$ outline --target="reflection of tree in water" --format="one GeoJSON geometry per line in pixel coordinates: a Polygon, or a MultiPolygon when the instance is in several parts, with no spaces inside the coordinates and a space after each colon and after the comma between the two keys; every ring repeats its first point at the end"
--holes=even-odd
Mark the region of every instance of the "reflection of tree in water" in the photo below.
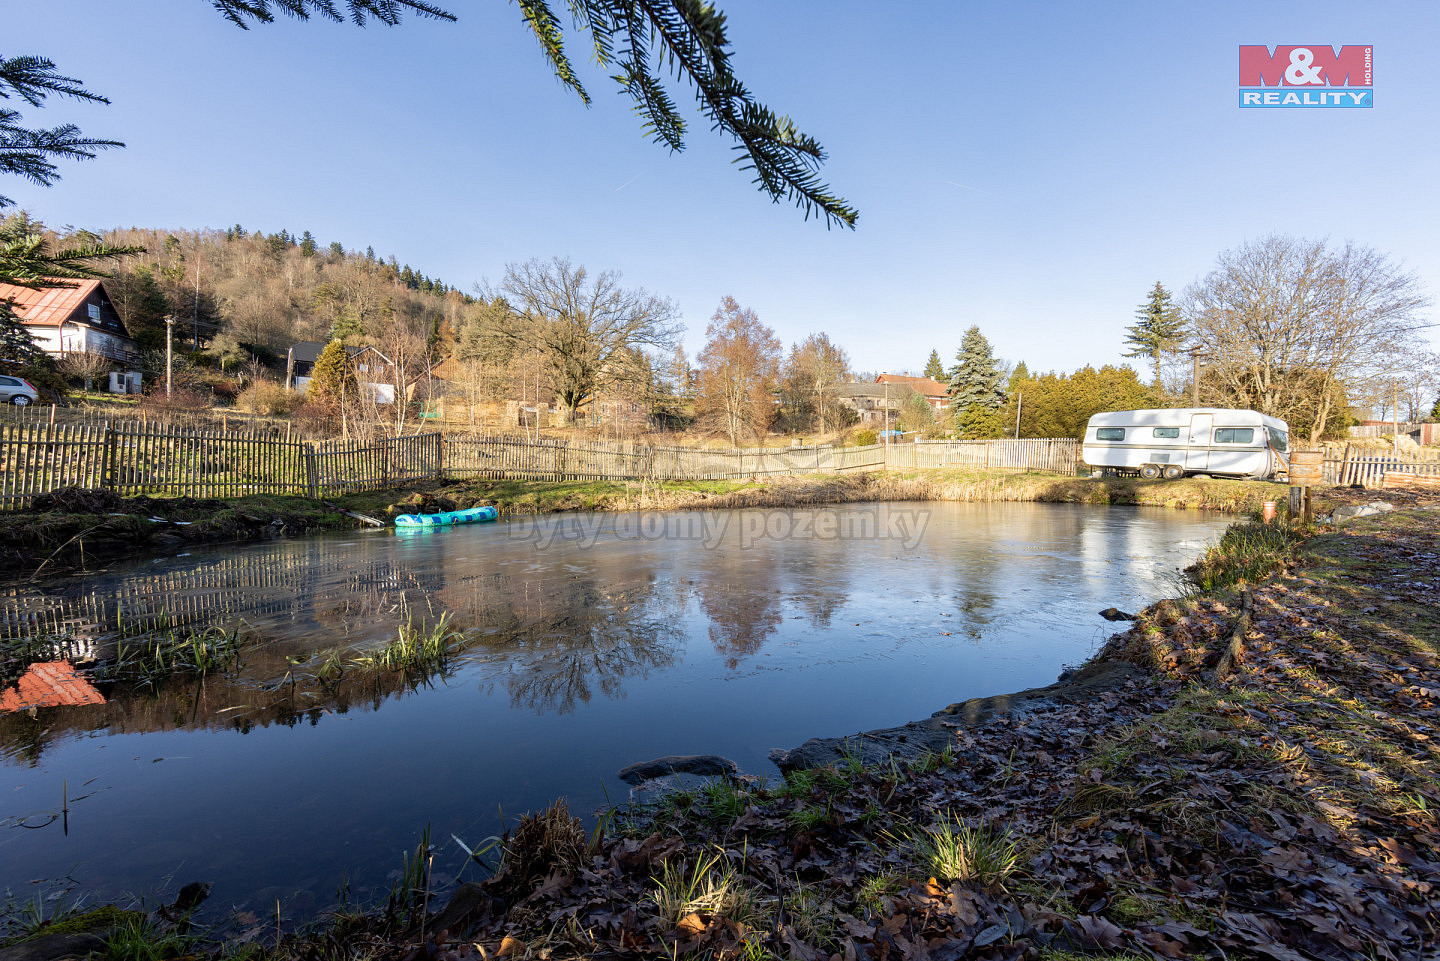
{"type": "Polygon", "coordinates": [[[526,707],[540,713],[568,714],[597,694],[610,699],[624,698],[623,680],[628,677],[647,678],[651,670],[672,666],[684,642],[676,611],[664,611],[650,584],[625,588],[609,587],[592,580],[568,582],[564,590],[544,592],[537,611],[515,604],[509,608],[509,623],[501,628],[493,615],[486,620],[493,626],[483,643],[500,656],[494,666],[505,672],[504,683],[514,707],[526,707]]]}
{"type": "Polygon", "coordinates": [[[9,761],[33,768],[37,765],[42,754],[55,740],[52,726],[44,712],[23,712],[0,719],[0,760],[9,761]]]}
{"type": "Polygon", "coordinates": [[[851,599],[851,580],[857,573],[857,555],[844,540],[816,539],[788,544],[784,570],[788,577],[788,600],[803,611],[813,629],[827,630],[835,613],[851,599]]]}
{"type": "Polygon", "coordinates": [[[769,550],[726,550],[710,552],[711,562],[696,584],[701,606],[710,619],[709,638],[717,652],[726,658],[727,666],[733,669],[744,659],[758,652],[782,622],[780,584],[776,559],[769,550]]]}

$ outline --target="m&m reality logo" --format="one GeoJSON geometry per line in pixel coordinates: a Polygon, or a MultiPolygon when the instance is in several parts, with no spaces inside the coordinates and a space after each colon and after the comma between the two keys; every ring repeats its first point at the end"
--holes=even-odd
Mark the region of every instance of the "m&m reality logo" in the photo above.
{"type": "Polygon", "coordinates": [[[1373,108],[1372,70],[1372,47],[1368,45],[1345,45],[1337,50],[1329,45],[1298,45],[1269,47],[1265,45],[1240,45],[1239,50],[1239,107],[1330,108],[1373,108]]]}

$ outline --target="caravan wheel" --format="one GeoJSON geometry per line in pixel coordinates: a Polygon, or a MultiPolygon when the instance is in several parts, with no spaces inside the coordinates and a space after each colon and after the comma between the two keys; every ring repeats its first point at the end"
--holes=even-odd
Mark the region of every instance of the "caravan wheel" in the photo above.
{"type": "Polygon", "coordinates": [[[1146,464],[1141,467],[1139,472],[1141,477],[1148,480],[1157,479],[1161,474],[1161,470],[1159,466],[1152,464],[1146,464]]]}
{"type": "Polygon", "coordinates": [[[1183,476],[1184,472],[1182,468],[1178,465],[1170,465],[1164,468],[1163,473],[1164,478],[1168,480],[1178,479],[1183,476]]]}

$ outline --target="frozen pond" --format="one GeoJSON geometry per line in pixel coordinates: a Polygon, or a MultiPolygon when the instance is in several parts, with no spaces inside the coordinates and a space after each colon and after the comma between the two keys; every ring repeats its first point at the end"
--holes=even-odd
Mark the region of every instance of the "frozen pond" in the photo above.
{"type": "Polygon", "coordinates": [[[66,877],[103,896],[212,880],[211,916],[235,909],[299,917],[332,904],[343,882],[357,898],[379,897],[428,822],[438,845],[435,876],[452,878],[464,862],[452,833],[471,844],[499,831],[500,820],[564,795],[581,816],[628,795],[615,773],[628,763],[668,754],[714,753],[733,758],[745,772],[774,775],[768,749],[914,720],[954,701],[1050,683],[1065,664],[1079,663],[1117,629],[1096,614],[1109,606],[1131,610],[1176,592],[1175,575],[1229,524],[1217,516],[1157,509],[1023,504],[891,503],[800,510],[558,515],[403,535],[381,532],[277,542],[149,560],[0,597],[5,636],[64,627],[83,634],[164,614],[174,624],[247,624],[256,642],[240,675],[112,698],[109,703],[0,714],[0,885],[22,900],[66,877]],[[320,688],[296,683],[328,649],[378,648],[407,620],[432,621],[446,611],[473,642],[443,677],[320,688]]]}

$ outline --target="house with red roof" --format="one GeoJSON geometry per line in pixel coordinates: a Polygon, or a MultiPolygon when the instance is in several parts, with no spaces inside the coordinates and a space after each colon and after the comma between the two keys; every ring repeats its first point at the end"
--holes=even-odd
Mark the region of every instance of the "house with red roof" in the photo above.
{"type": "Polygon", "coordinates": [[[937,414],[942,413],[949,402],[948,386],[928,377],[921,377],[887,374],[881,374],[876,377],[876,384],[888,384],[892,387],[910,388],[925,398],[937,414]]]}
{"type": "Polygon", "coordinates": [[[61,358],[74,353],[97,354],[122,365],[138,362],[139,351],[109,297],[101,279],[64,281],[74,286],[36,289],[0,283],[0,300],[7,301],[28,329],[36,346],[50,356],[61,358]]]}

